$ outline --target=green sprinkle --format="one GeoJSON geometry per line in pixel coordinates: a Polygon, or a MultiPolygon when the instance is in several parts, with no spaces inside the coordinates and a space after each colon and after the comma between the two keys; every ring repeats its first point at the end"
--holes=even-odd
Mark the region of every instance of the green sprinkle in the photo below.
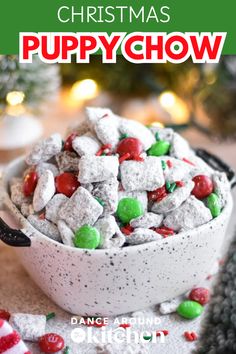
{"type": "Polygon", "coordinates": [[[150,341],[152,338],[152,336],[147,336],[149,335],[145,336],[144,334],[143,339],[146,340],[150,341]]]}
{"type": "Polygon", "coordinates": [[[69,354],[70,350],[71,349],[67,346],[64,351],[63,354],[69,354]]]}
{"type": "Polygon", "coordinates": [[[122,134],[119,139],[120,140],[124,140],[122,139],[128,138],[128,134],[122,134]]]}
{"type": "Polygon", "coordinates": [[[53,312],[49,313],[46,315],[46,321],[47,321],[55,317],[55,313],[53,312]]]}
{"type": "Polygon", "coordinates": [[[100,155],[102,156],[106,156],[106,153],[104,152],[100,155]]]}
{"type": "Polygon", "coordinates": [[[166,164],[166,163],[163,159],[161,162],[162,165],[162,169],[165,170],[167,165],[166,164]]]}
{"type": "Polygon", "coordinates": [[[94,198],[98,201],[98,202],[100,205],[105,206],[105,202],[101,199],[97,197],[94,198]]]}
{"type": "Polygon", "coordinates": [[[155,136],[156,141],[159,141],[160,139],[158,131],[157,133],[156,131],[155,136]]]}
{"type": "Polygon", "coordinates": [[[166,188],[168,192],[171,187],[171,184],[168,180],[166,183],[166,188]]]}
{"type": "Polygon", "coordinates": [[[173,182],[170,187],[168,191],[171,193],[174,192],[174,191],[177,187],[175,182],[173,182]]]}

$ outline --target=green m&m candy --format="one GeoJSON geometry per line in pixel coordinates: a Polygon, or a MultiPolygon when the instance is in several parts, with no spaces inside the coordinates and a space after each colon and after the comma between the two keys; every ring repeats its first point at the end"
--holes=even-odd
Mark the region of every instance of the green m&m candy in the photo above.
{"type": "Polygon", "coordinates": [[[200,316],[203,311],[203,306],[198,303],[198,302],[187,300],[188,301],[184,301],[178,306],[177,311],[177,313],[181,316],[187,319],[193,319],[199,316],[200,316]]]}
{"type": "Polygon", "coordinates": [[[75,247],[79,248],[88,249],[93,249],[97,248],[100,242],[100,234],[98,230],[96,228],[89,225],[84,225],[78,229],[75,233],[74,239],[73,240],[75,247]]]}
{"type": "Polygon", "coordinates": [[[207,198],[207,206],[210,210],[213,217],[217,217],[221,212],[221,208],[218,196],[215,193],[211,193],[207,198]]]}
{"type": "Polygon", "coordinates": [[[131,198],[127,197],[120,200],[118,206],[117,211],[117,215],[121,222],[125,223],[126,224],[130,222],[130,220],[131,220],[140,216],[143,215],[144,212],[143,207],[140,201],[135,198],[131,198]]]}
{"type": "Polygon", "coordinates": [[[147,152],[148,155],[151,156],[160,156],[168,154],[170,147],[170,143],[168,141],[162,140],[158,140],[157,142],[153,144],[149,150],[147,152]]]}

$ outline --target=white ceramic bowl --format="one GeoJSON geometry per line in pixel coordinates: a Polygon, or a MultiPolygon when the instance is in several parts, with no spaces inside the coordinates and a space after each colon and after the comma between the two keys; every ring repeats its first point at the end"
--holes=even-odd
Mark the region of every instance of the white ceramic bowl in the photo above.
{"type": "Polygon", "coordinates": [[[185,292],[206,278],[220,251],[224,239],[232,208],[232,199],[230,195],[227,204],[220,215],[209,223],[187,232],[158,241],[119,249],[99,250],[86,250],[69,247],[54,241],[40,233],[28,223],[11,201],[8,194],[8,182],[14,176],[19,176],[25,167],[22,159],[18,159],[10,164],[6,170],[1,181],[2,189],[1,195],[3,204],[22,226],[23,233],[31,239],[31,247],[16,248],[17,253],[26,270],[38,285],[54,302],[67,311],[85,316],[100,316],[116,315],[133,311],[168,300],[185,292]]]}

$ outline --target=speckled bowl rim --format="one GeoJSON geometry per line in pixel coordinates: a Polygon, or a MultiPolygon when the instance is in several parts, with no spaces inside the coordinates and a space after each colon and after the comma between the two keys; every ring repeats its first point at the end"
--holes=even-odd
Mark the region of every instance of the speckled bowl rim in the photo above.
{"type": "Polygon", "coordinates": [[[118,248],[102,249],[83,249],[72,247],[56,241],[50,238],[39,231],[28,222],[28,221],[21,213],[11,200],[9,195],[8,188],[5,181],[8,171],[14,166],[25,164],[24,160],[25,156],[21,156],[9,163],[5,169],[0,177],[0,193],[3,193],[3,198],[2,202],[5,207],[15,216],[19,224],[23,226],[22,230],[29,230],[36,235],[32,237],[32,239],[37,236],[43,238],[47,242],[57,245],[57,247],[61,247],[69,250],[74,253],[82,254],[86,252],[95,255],[101,254],[105,254],[109,252],[136,252],[140,250],[144,250],[146,248],[159,246],[165,243],[166,244],[175,243],[181,238],[182,240],[188,237],[198,236],[199,232],[204,232],[205,227],[212,227],[216,226],[215,223],[221,223],[225,218],[228,212],[228,219],[230,218],[233,204],[232,194],[230,192],[227,199],[227,203],[218,217],[205,224],[193,229],[177,234],[173,237],[168,237],[161,240],[153,241],[138,245],[133,245],[125,247],[118,248]]]}

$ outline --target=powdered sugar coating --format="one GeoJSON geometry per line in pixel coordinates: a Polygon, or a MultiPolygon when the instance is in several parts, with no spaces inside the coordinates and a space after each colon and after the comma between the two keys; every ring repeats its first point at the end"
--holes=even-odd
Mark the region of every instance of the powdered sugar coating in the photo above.
{"type": "Polygon", "coordinates": [[[46,328],[46,316],[44,315],[38,315],[19,313],[12,313],[9,322],[16,331],[19,332],[23,340],[30,341],[38,341],[38,340],[41,336],[45,334],[46,328]]]}
{"type": "Polygon", "coordinates": [[[141,191],[144,190],[148,191],[152,191],[164,185],[164,177],[162,168],[160,160],[155,157],[149,156],[143,162],[137,161],[124,161],[121,165],[120,169],[121,173],[121,181],[122,185],[126,191],[132,191],[137,190],[141,191]]]}
{"type": "Polygon", "coordinates": [[[50,170],[53,173],[54,177],[58,175],[59,174],[59,170],[58,170],[57,166],[53,165],[55,164],[44,162],[42,162],[37,165],[35,170],[39,178],[46,170],[50,170]]]}
{"type": "Polygon", "coordinates": [[[225,173],[218,172],[214,172],[213,176],[212,176],[214,188],[215,193],[218,195],[221,208],[224,207],[227,201],[227,196],[229,195],[230,191],[230,186],[227,177],[225,173]]]}
{"type": "Polygon", "coordinates": [[[62,147],[62,139],[60,135],[56,133],[45,139],[36,144],[32,150],[26,158],[26,163],[30,165],[34,165],[39,163],[42,162],[47,161],[52,157],[59,153],[61,151],[62,147]]]}
{"type": "Polygon", "coordinates": [[[126,243],[133,245],[143,244],[143,243],[155,241],[163,239],[162,238],[162,236],[156,232],[150,229],[144,228],[137,228],[128,236],[126,236],[126,243]]]}
{"type": "Polygon", "coordinates": [[[46,219],[56,224],[58,220],[59,216],[58,216],[60,208],[61,208],[63,204],[67,202],[68,198],[63,194],[55,194],[51,200],[50,200],[46,206],[45,215],[46,219]]]}
{"type": "Polygon", "coordinates": [[[56,155],[56,160],[60,173],[67,172],[71,172],[78,171],[79,159],[79,158],[76,153],[68,151],[64,151],[56,155]]]}
{"type": "Polygon", "coordinates": [[[163,220],[163,215],[159,215],[155,213],[149,212],[148,212],[143,215],[137,218],[130,221],[130,225],[135,228],[146,228],[159,227],[161,224],[163,220]]]}
{"type": "Polygon", "coordinates": [[[57,226],[51,222],[45,219],[40,219],[38,215],[29,215],[27,219],[35,228],[43,234],[56,241],[61,242],[61,239],[57,226]]]}
{"type": "Polygon", "coordinates": [[[136,121],[122,118],[120,122],[120,123],[119,127],[121,134],[125,134],[129,136],[129,137],[133,137],[139,139],[143,145],[144,149],[144,150],[148,150],[151,146],[151,145],[155,143],[155,139],[153,135],[149,129],[140,123],[136,121]]]}
{"type": "Polygon", "coordinates": [[[97,153],[101,146],[101,143],[95,137],[90,134],[86,134],[75,138],[73,141],[72,145],[74,150],[76,151],[79,156],[90,155],[94,155],[97,153]]]}
{"type": "Polygon", "coordinates": [[[197,199],[193,196],[190,196],[179,208],[169,213],[163,221],[164,225],[176,231],[178,231],[183,228],[186,230],[195,228],[208,222],[212,219],[211,211],[205,206],[203,202],[197,199]]]}
{"type": "Polygon", "coordinates": [[[55,192],[55,185],[53,173],[49,170],[46,170],[40,177],[37,184],[36,188],[34,192],[33,201],[33,205],[35,212],[38,212],[42,210],[47,204],[53,196],[55,192]]]}
{"type": "Polygon", "coordinates": [[[104,213],[107,213],[112,214],[116,212],[118,204],[118,187],[119,183],[116,178],[111,178],[106,181],[102,182],[94,183],[93,188],[91,192],[93,196],[100,199],[102,203],[104,203],[103,207],[104,209],[104,213]]]}
{"type": "Polygon", "coordinates": [[[191,180],[184,182],[184,186],[180,187],[177,187],[175,191],[169,194],[159,202],[155,202],[151,208],[152,212],[159,214],[166,214],[171,211],[172,211],[180,206],[189,196],[191,192],[194,187],[194,182],[191,180]]]}
{"type": "Polygon", "coordinates": [[[72,230],[75,231],[82,226],[86,224],[93,225],[102,214],[103,212],[103,207],[99,203],[87,190],[80,186],[77,190],[66,203],[63,204],[59,212],[60,219],[65,221],[72,230]]]}
{"type": "Polygon", "coordinates": [[[73,238],[74,238],[74,234],[73,232],[63,220],[58,220],[57,226],[58,226],[59,233],[60,233],[63,244],[64,244],[68,246],[74,247],[73,238]]]}
{"type": "Polygon", "coordinates": [[[79,182],[84,183],[89,183],[100,182],[108,180],[113,177],[117,177],[119,164],[117,156],[84,156],[80,158],[79,169],[79,174],[78,178],[79,182]]]}
{"type": "Polygon", "coordinates": [[[104,216],[106,217],[101,218],[96,222],[94,226],[99,230],[101,237],[99,248],[107,248],[107,249],[115,247],[122,247],[125,242],[125,238],[123,234],[121,232],[118,226],[114,217],[115,216],[109,215],[104,216]]]}

